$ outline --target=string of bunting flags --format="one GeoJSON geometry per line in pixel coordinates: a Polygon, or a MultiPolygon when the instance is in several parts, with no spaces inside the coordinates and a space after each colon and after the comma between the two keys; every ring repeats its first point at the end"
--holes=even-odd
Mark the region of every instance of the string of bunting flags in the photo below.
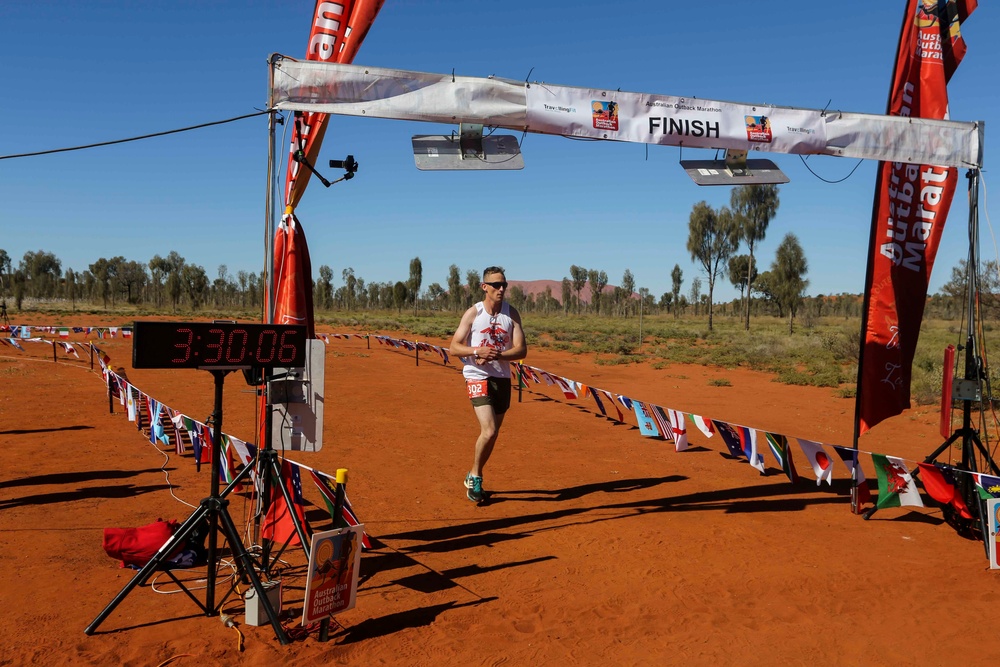
{"type": "Polygon", "coordinates": [[[121,337],[128,338],[132,336],[132,326],[84,326],[62,327],[43,325],[12,325],[0,327],[0,331],[9,331],[11,338],[34,339],[35,334],[42,333],[53,335],[57,335],[61,338],[68,338],[71,333],[89,336],[95,336],[100,339],[121,337]]]}
{"type": "MultiPolygon", "coordinates": [[[[730,455],[765,474],[767,453],[791,482],[799,480],[791,442],[796,443],[818,483],[832,484],[835,459],[839,459],[851,478],[857,481],[860,502],[874,502],[875,507],[924,506],[916,481],[919,477],[927,494],[940,503],[953,507],[963,518],[971,515],[955,485],[958,474],[971,474],[981,499],[1000,498],[1000,477],[971,472],[939,463],[914,462],[898,457],[773,432],[657,405],[575,380],[518,361],[510,365],[520,387],[528,387],[528,381],[557,387],[568,400],[582,401],[590,398],[602,416],[626,424],[626,413],[633,417],[642,436],[670,441],[678,452],[689,449],[688,426],[693,426],[708,439],[718,435],[730,455]],[[871,457],[878,484],[878,497],[873,500],[860,455],[871,457]]],[[[211,462],[212,427],[162,404],[110,369],[110,358],[94,345],[105,380],[140,431],[146,430],[151,441],[173,446],[177,455],[186,455],[186,441],[191,445],[196,466],[211,462]]],[[[231,483],[242,468],[256,458],[255,446],[225,433],[219,445],[226,461],[220,467],[220,482],[231,483]]],[[[436,345],[382,335],[342,333],[317,333],[318,338],[325,341],[375,338],[382,347],[434,353],[447,365],[450,360],[447,349],[436,345]]],[[[15,336],[0,338],[0,343],[24,351],[22,343],[33,342],[62,347],[67,354],[80,358],[76,348],[87,350],[94,344],[47,339],[31,335],[32,327],[10,327],[15,336]]],[[[336,486],[335,477],[286,459],[287,463],[299,478],[298,468],[305,468],[327,502],[327,493],[336,486]]],[[[273,533],[277,542],[289,536],[293,543],[299,541],[286,508],[279,508],[275,513],[279,520],[283,511],[289,518],[273,533]]],[[[345,502],[343,521],[352,526],[359,522],[349,503],[345,502]]],[[[115,327],[73,327],[74,333],[111,332],[115,327]]],[[[58,333],[61,338],[68,327],[33,327],[34,332],[58,333]]],[[[279,492],[271,507],[285,504],[279,492]]],[[[128,335],[123,326],[110,335],[128,335]]]]}
{"type": "MultiPolygon", "coordinates": [[[[106,387],[126,410],[128,421],[134,423],[138,431],[147,435],[150,443],[173,447],[175,455],[186,455],[190,445],[196,467],[200,471],[201,464],[212,462],[214,430],[212,426],[173,409],[132,384],[127,377],[112,370],[110,357],[94,344],[95,357],[100,364],[106,387]]],[[[290,490],[295,512],[308,531],[309,527],[305,517],[305,500],[302,489],[302,470],[306,471],[317,488],[334,524],[357,525],[361,523],[345,491],[341,517],[335,517],[336,477],[286,458],[282,462],[282,478],[290,490]]],[[[260,486],[254,463],[257,455],[257,447],[230,434],[222,433],[219,444],[221,455],[219,470],[220,482],[227,485],[232,483],[246,466],[250,466],[250,480],[259,494],[260,486]]],[[[276,542],[294,545],[300,543],[289,509],[279,488],[276,484],[272,489],[268,513],[262,523],[262,536],[276,542]]],[[[371,549],[370,537],[365,532],[362,537],[363,548],[371,549]]],[[[237,492],[243,491],[241,484],[233,488],[237,492]]]]}
{"type": "MultiPolygon", "coordinates": [[[[762,474],[767,474],[765,456],[768,452],[791,483],[799,479],[791,442],[796,443],[818,483],[832,485],[835,459],[840,460],[847,472],[857,482],[860,502],[873,502],[878,509],[903,506],[924,507],[916,482],[919,477],[927,494],[940,503],[952,506],[962,517],[971,518],[971,513],[956,488],[956,475],[972,474],[980,498],[1000,498],[1000,478],[982,473],[973,473],[940,463],[917,462],[918,476],[912,467],[914,462],[902,458],[768,431],[662,406],[597,387],[519,362],[511,362],[512,374],[520,387],[527,388],[528,381],[557,387],[568,400],[580,401],[590,398],[602,416],[626,424],[626,412],[633,417],[642,436],[673,442],[675,451],[683,451],[689,448],[688,424],[708,438],[719,437],[732,458],[746,462],[762,474]],[[863,453],[871,458],[878,482],[878,497],[873,499],[860,457],[863,453]]],[[[448,364],[447,351],[437,346],[384,336],[374,336],[380,343],[388,347],[437,352],[448,364]]],[[[331,336],[335,338],[348,338],[343,334],[331,336]]]]}

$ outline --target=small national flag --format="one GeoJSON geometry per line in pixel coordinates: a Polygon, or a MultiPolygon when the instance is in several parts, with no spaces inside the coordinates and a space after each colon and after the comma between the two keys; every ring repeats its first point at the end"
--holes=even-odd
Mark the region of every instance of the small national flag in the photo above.
{"type": "Polygon", "coordinates": [[[788,441],[786,436],[767,432],[766,437],[769,448],[782,470],[791,482],[796,482],[798,478],[797,472],[794,466],[791,450],[788,446],[788,441]]]}
{"type": "MultiPolygon", "coordinates": [[[[334,517],[336,506],[336,490],[337,484],[335,479],[318,471],[310,470],[314,483],[318,486],[334,525],[338,527],[361,525],[351,507],[345,491],[343,507],[341,517],[334,517]]],[[[362,534],[362,546],[370,550],[371,546],[367,533],[362,534]]]]}
{"type": "Polygon", "coordinates": [[[166,410],[169,415],[174,428],[175,443],[175,453],[181,455],[185,453],[186,448],[184,442],[182,429],[184,428],[183,414],[176,410],[167,407],[166,410]]]}
{"type": "Polygon", "coordinates": [[[758,452],[757,435],[757,431],[751,428],[738,425],[737,429],[744,454],[747,458],[750,465],[759,470],[762,474],[766,474],[763,454],[758,452]]]}
{"type": "Polygon", "coordinates": [[[567,399],[577,399],[578,397],[573,385],[572,381],[566,379],[558,376],[553,376],[555,380],[567,399]]]}
{"type": "Polygon", "coordinates": [[[799,445],[813,469],[816,477],[818,487],[824,480],[830,485],[832,485],[832,472],[833,468],[832,461],[822,444],[808,440],[798,438],[799,445]]]}
{"type": "Polygon", "coordinates": [[[635,399],[632,404],[640,431],[643,436],[650,437],[657,437],[661,434],[654,423],[653,416],[645,404],[635,399]]]}
{"type": "Polygon", "coordinates": [[[617,395],[617,399],[627,410],[632,410],[632,403],[631,399],[623,395],[617,395]]]}
{"type": "Polygon", "coordinates": [[[128,420],[134,423],[137,419],[135,399],[130,386],[126,381],[124,384],[124,390],[126,401],[128,420]]]}
{"type": "Polygon", "coordinates": [[[833,446],[834,449],[846,466],[851,474],[857,489],[857,501],[862,504],[867,503],[872,501],[871,495],[863,468],[858,457],[858,450],[852,448],[833,446]]]}
{"type": "Polygon", "coordinates": [[[599,391],[591,391],[590,393],[593,398],[598,409],[603,416],[607,417],[607,413],[605,409],[603,404],[598,395],[599,391]]]}
{"type": "Polygon", "coordinates": [[[147,396],[147,401],[150,418],[149,439],[151,444],[156,444],[159,438],[157,431],[157,426],[159,426],[159,433],[163,433],[162,425],[158,424],[159,419],[162,415],[162,408],[158,401],[152,398],[147,396]]]}
{"type": "Polygon", "coordinates": [[[191,441],[196,466],[196,470],[200,470],[203,446],[201,425],[191,418],[182,415],[182,419],[191,441]]]}
{"type": "Polygon", "coordinates": [[[964,518],[971,519],[972,515],[956,486],[955,479],[951,468],[939,465],[927,463],[919,463],[920,477],[926,491],[933,498],[944,505],[951,506],[964,518]]]}
{"type": "Polygon", "coordinates": [[[706,438],[710,438],[714,435],[715,431],[712,420],[695,414],[689,414],[688,416],[692,423],[704,434],[706,438]]]}
{"type": "Polygon", "coordinates": [[[902,459],[876,454],[871,454],[878,478],[879,496],[876,507],[880,509],[889,507],[912,506],[924,507],[915,481],[902,459]]]}
{"type": "Polygon", "coordinates": [[[15,337],[12,337],[8,339],[11,345],[17,349],[23,352],[25,350],[15,337]]]}
{"type": "Polygon", "coordinates": [[[738,458],[743,455],[742,445],[739,435],[733,426],[727,423],[717,420],[713,420],[714,431],[719,433],[732,456],[738,458]]]}
{"type": "Polygon", "coordinates": [[[974,478],[978,493],[982,500],[987,500],[991,498],[1000,498],[1000,478],[980,473],[974,473],[974,478]]]}
{"type": "Polygon", "coordinates": [[[684,413],[673,409],[667,409],[667,414],[670,419],[673,437],[675,444],[675,451],[685,451],[689,446],[687,435],[687,431],[684,419],[684,413]]]}
{"type": "Polygon", "coordinates": [[[70,333],[69,328],[63,327],[58,329],[58,333],[61,339],[62,338],[68,338],[70,333]]]}
{"type": "Polygon", "coordinates": [[[281,480],[272,485],[271,497],[268,510],[261,527],[261,536],[279,544],[298,545],[300,541],[295,526],[294,519],[279,485],[284,485],[287,490],[300,525],[308,532],[308,526],[305,519],[300,470],[298,465],[288,460],[283,460],[281,467],[281,480]]]}
{"type": "Polygon", "coordinates": [[[665,410],[661,407],[656,405],[650,404],[649,409],[663,439],[668,441],[673,440],[673,430],[665,410]]]}
{"type": "Polygon", "coordinates": [[[614,398],[611,393],[605,390],[601,390],[611,405],[615,408],[617,415],[617,421],[624,424],[624,416],[622,412],[614,398]]]}

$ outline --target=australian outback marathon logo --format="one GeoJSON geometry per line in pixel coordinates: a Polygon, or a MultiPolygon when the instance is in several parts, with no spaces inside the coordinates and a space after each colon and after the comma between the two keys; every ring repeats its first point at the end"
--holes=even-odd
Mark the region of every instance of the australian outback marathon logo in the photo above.
{"type": "Polygon", "coordinates": [[[770,119],[766,116],[762,115],[745,115],[745,122],[747,138],[750,142],[771,143],[772,139],[772,135],[770,119]]]}
{"type": "Polygon", "coordinates": [[[607,101],[593,100],[591,104],[593,127],[600,130],[607,130],[617,132],[619,129],[619,105],[614,101],[607,101]]]}

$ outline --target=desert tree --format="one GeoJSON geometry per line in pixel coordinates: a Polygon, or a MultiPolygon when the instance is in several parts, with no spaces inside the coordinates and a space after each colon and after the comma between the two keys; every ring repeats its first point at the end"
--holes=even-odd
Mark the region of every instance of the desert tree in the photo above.
{"type": "Polygon", "coordinates": [[[409,298],[409,289],[406,283],[398,281],[392,286],[392,299],[398,313],[401,313],[401,309],[405,305],[409,298]]]}
{"type": "Polygon", "coordinates": [[[188,299],[190,307],[194,310],[198,309],[204,304],[205,300],[209,294],[209,280],[204,268],[200,266],[192,264],[185,264],[180,273],[180,278],[183,290],[188,299]]]}
{"type": "Polygon", "coordinates": [[[115,275],[116,284],[120,292],[125,295],[127,303],[132,304],[139,302],[144,289],[148,282],[149,277],[146,268],[146,264],[130,260],[124,260],[118,263],[115,275]]]}
{"type": "Polygon", "coordinates": [[[78,277],[75,271],[71,268],[67,268],[64,275],[64,296],[70,300],[74,312],[76,308],[76,300],[79,288],[78,285],[78,277]]]}
{"type": "Polygon", "coordinates": [[[352,267],[348,267],[342,270],[342,277],[344,284],[342,295],[342,308],[349,312],[353,311],[356,305],[357,297],[358,280],[352,267]]]}
{"type": "Polygon", "coordinates": [[[10,285],[11,263],[11,259],[6,250],[0,248],[0,296],[5,296],[10,285]]]}
{"type": "Polygon", "coordinates": [[[432,309],[439,310],[444,302],[445,302],[447,293],[443,286],[437,282],[433,282],[427,287],[426,298],[430,302],[432,309]]]}
{"type": "Polygon", "coordinates": [[[634,276],[630,270],[626,269],[623,274],[621,285],[621,313],[627,318],[633,302],[632,296],[635,291],[635,281],[634,276]]]}
{"type": "Polygon", "coordinates": [[[459,267],[453,263],[449,268],[449,272],[447,282],[450,306],[453,311],[460,310],[464,301],[459,267]]]}
{"type": "MultiPolygon", "coordinates": [[[[730,206],[739,229],[740,239],[747,244],[750,260],[750,266],[754,266],[754,254],[757,244],[764,240],[770,222],[775,215],[779,206],[778,189],[776,185],[747,185],[734,188],[731,193],[730,206]]],[[[751,275],[747,283],[747,298],[744,311],[744,328],[749,331],[750,309],[750,299],[749,294],[752,288],[754,279],[751,275]]]]}
{"type": "MultiPolygon", "coordinates": [[[[687,247],[693,260],[700,264],[706,275],[708,282],[708,323],[709,331],[713,330],[713,296],[716,279],[725,272],[728,260],[737,249],[739,242],[739,230],[734,217],[726,207],[716,211],[704,201],[694,204],[689,220],[689,235],[687,247]]],[[[698,299],[692,298],[692,302],[698,304],[698,299]]]]}
{"type": "Polygon", "coordinates": [[[36,252],[30,251],[25,253],[19,267],[28,282],[28,295],[38,298],[46,298],[54,296],[62,274],[61,261],[51,252],[40,250],[36,252]]]}
{"type": "MultiPolygon", "coordinates": [[[[690,303],[694,305],[695,315],[699,315],[698,307],[701,302],[702,292],[701,294],[702,282],[699,277],[695,277],[691,282],[690,291],[690,303]]],[[[711,322],[711,314],[710,316],[710,324],[711,322]]],[[[710,325],[710,331],[711,329],[711,323],[710,325]]]]}
{"type": "Polygon", "coordinates": [[[730,258],[728,264],[729,281],[739,290],[740,296],[740,311],[742,316],[745,311],[745,304],[744,300],[748,292],[748,285],[756,280],[758,272],[756,265],[756,260],[751,260],[750,255],[742,254],[730,258]]]}
{"type": "Polygon", "coordinates": [[[793,320],[799,305],[808,282],[805,278],[808,266],[803,250],[796,236],[792,233],[787,233],[777,248],[775,259],[771,267],[771,273],[774,277],[773,284],[774,296],[780,307],[788,312],[789,335],[793,330],[793,320]]]}
{"type": "Polygon", "coordinates": [[[470,300],[466,302],[466,305],[470,305],[476,303],[482,294],[481,286],[482,282],[482,276],[475,270],[469,269],[466,274],[466,282],[469,292],[469,296],[470,300]]]}
{"type": "Polygon", "coordinates": [[[166,258],[155,254],[148,264],[152,278],[155,304],[161,305],[160,284],[164,286],[171,303],[172,309],[176,312],[183,290],[180,273],[187,261],[175,251],[171,251],[166,258]]]}
{"type": "Polygon", "coordinates": [[[601,270],[592,269],[588,271],[588,279],[591,290],[591,301],[593,305],[594,312],[599,315],[601,311],[603,291],[608,283],[608,277],[605,271],[601,270]]]}
{"type": "Polygon", "coordinates": [[[419,257],[415,257],[410,261],[409,268],[409,280],[407,284],[408,291],[413,303],[414,315],[416,315],[419,290],[420,290],[422,282],[422,264],[419,257]]]}
{"type": "Polygon", "coordinates": [[[568,314],[571,306],[572,290],[572,284],[569,278],[563,277],[561,284],[562,291],[561,292],[563,310],[564,314],[568,314]]]}
{"type": "Polygon", "coordinates": [[[678,308],[680,304],[682,281],[683,283],[683,271],[676,263],[671,273],[672,289],[671,295],[672,293],[673,312],[675,319],[678,317],[678,308]]]}
{"type": "Polygon", "coordinates": [[[570,269],[570,273],[573,289],[576,294],[576,311],[578,315],[582,306],[581,299],[581,294],[583,287],[587,284],[588,273],[586,268],[575,265],[571,265],[570,269]]]}
{"type": "MultiPolygon", "coordinates": [[[[1000,310],[1000,275],[997,261],[993,260],[984,263],[975,277],[976,295],[984,316],[994,319],[1000,310]]],[[[950,279],[940,288],[939,292],[945,299],[949,307],[948,312],[959,317],[966,311],[967,290],[969,279],[969,265],[967,259],[962,259],[952,270],[950,279]]]]}
{"type": "Polygon", "coordinates": [[[320,279],[316,282],[315,297],[316,306],[328,311],[333,305],[333,271],[331,267],[324,264],[319,267],[319,273],[320,279]]]}

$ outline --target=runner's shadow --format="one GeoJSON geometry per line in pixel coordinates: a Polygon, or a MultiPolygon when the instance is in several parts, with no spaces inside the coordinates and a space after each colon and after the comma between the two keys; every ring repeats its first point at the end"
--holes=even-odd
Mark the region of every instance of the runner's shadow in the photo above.
{"type": "MultiPolygon", "coordinates": [[[[537,563],[555,559],[555,556],[546,556],[526,560],[509,562],[485,567],[475,564],[439,571],[431,570],[414,559],[404,554],[399,554],[406,564],[396,563],[391,567],[421,567],[426,571],[398,578],[382,585],[365,587],[366,592],[386,587],[402,586],[421,593],[431,593],[446,590],[461,586],[455,580],[493,571],[537,563]]],[[[379,573],[379,564],[366,566],[366,571],[370,570],[372,575],[379,573]]]]}
{"type": "Polygon", "coordinates": [[[2,431],[0,431],[0,435],[21,435],[39,433],[61,431],[71,431],[92,429],[95,427],[88,425],[74,425],[72,426],[57,427],[49,428],[27,429],[17,429],[2,431]]]}
{"type": "Polygon", "coordinates": [[[613,493],[619,493],[654,487],[664,483],[684,481],[688,477],[677,475],[665,477],[655,477],[615,480],[581,485],[559,489],[503,490],[495,490],[490,492],[487,504],[493,504],[517,500],[523,502],[560,502],[579,498],[596,492],[613,493]],[[522,497],[508,497],[506,496],[524,496],[522,497]]]}
{"type": "Polygon", "coordinates": [[[83,500],[92,500],[96,498],[112,499],[117,498],[130,498],[147,493],[169,489],[170,487],[164,484],[138,487],[130,484],[111,487],[104,486],[81,488],[71,492],[64,492],[30,495],[23,498],[16,498],[0,501],[0,510],[41,505],[73,502],[83,500]]]}
{"type": "Polygon", "coordinates": [[[332,636],[340,639],[339,644],[348,644],[385,636],[398,632],[409,629],[429,626],[443,612],[464,607],[474,606],[497,600],[497,597],[487,597],[464,603],[449,602],[444,604],[433,605],[368,619],[343,631],[332,636]]]}
{"type": "Polygon", "coordinates": [[[147,473],[159,472],[160,468],[134,471],[114,470],[79,471],[47,474],[32,476],[10,481],[0,481],[0,488],[23,486],[66,484],[71,484],[97,480],[121,479],[147,473]]]}

